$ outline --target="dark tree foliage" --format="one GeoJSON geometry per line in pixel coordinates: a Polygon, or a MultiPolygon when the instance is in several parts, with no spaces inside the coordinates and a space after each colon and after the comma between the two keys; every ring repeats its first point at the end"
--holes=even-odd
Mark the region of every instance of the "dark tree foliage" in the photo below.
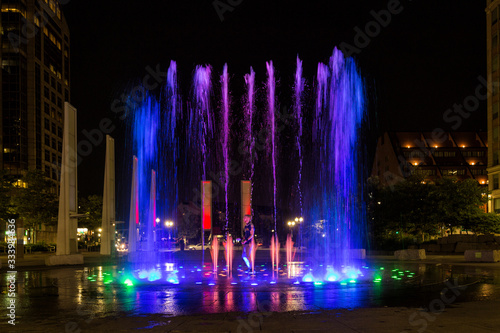
{"type": "Polygon", "coordinates": [[[43,172],[39,170],[30,170],[21,180],[27,184],[27,187],[18,187],[14,193],[12,199],[14,210],[22,220],[26,229],[34,229],[41,224],[48,225],[56,225],[58,212],[58,199],[55,193],[55,186],[53,182],[45,177],[43,172]]]}
{"type": "Polygon", "coordinates": [[[425,182],[421,177],[415,175],[392,186],[382,187],[377,177],[370,178],[368,185],[370,194],[369,213],[372,233],[376,238],[398,233],[413,235],[438,235],[444,230],[450,228],[460,228],[464,230],[471,230],[478,233],[494,232],[499,230],[500,222],[500,217],[495,214],[485,213],[483,209],[488,199],[485,189],[480,186],[477,181],[470,179],[460,181],[454,178],[444,178],[434,183],[425,182]]]}
{"type": "Polygon", "coordinates": [[[79,219],[79,226],[87,228],[90,230],[95,230],[101,227],[102,223],[102,213],[103,197],[96,195],[91,195],[86,198],[79,199],[79,214],[85,214],[84,218],[79,219]]]}

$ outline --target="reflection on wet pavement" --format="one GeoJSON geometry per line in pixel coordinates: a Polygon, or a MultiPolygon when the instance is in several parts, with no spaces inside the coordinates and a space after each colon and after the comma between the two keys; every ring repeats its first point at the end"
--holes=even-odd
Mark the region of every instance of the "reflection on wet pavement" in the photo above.
{"type": "MultiPolygon", "coordinates": [[[[443,292],[445,288],[461,286],[461,294],[457,302],[500,298],[500,270],[486,267],[440,265],[411,263],[397,266],[393,263],[384,267],[371,263],[370,267],[364,266],[373,276],[353,282],[305,282],[281,278],[275,282],[262,272],[253,277],[246,274],[238,274],[231,279],[225,276],[213,276],[204,272],[179,271],[179,284],[170,283],[164,280],[152,282],[135,280],[129,284],[124,283],[128,273],[124,268],[115,266],[75,268],[56,268],[21,272],[17,272],[17,319],[30,318],[30,322],[66,322],[71,319],[88,322],[96,318],[112,316],[138,316],[152,314],[163,314],[167,316],[189,315],[203,313],[248,312],[257,311],[261,312],[310,311],[327,309],[393,306],[424,307],[443,292]]],[[[2,293],[0,297],[0,315],[5,316],[9,299],[6,294],[7,274],[1,274],[2,293]]]]}

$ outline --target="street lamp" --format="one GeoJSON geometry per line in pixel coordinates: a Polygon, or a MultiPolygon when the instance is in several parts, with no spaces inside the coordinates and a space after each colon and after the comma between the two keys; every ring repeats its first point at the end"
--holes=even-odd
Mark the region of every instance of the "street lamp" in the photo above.
{"type": "MultiPolygon", "coordinates": [[[[171,239],[171,235],[170,228],[172,228],[174,224],[173,221],[167,220],[165,222],[165,227],[168,228],[168,237],[169,241],[171,239]]],[[[169,245],[170,247],[170,244],[169,245]]]]}

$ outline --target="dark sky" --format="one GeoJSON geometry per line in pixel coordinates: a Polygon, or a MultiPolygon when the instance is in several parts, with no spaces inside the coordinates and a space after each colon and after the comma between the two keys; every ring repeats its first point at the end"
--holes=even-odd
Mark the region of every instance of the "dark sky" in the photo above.
{"type": "MultiPolygon", "coordinates": [[[[265,61],[273,60],[281,79],[281,87],[288,85],[293,74],[297,53],[303,59],[305,77],[312,82],[319,61],[327,61],[334,47],[346,43],[355,46],[356,26],[364,32],[366,24],[375,20],[370,12],[386,9],[391,1],[357,1],[353,0],[319,1],[231,1],[240,4],[224,14],[224,21],[220,20],[211,0],[144,1],[72,0],[62,7],[71,31],[71,65],[72,103],[78,110],[79,140],[85,139],[81,132],[98,128],[102,118],[111,118],[116,128],[111,135],[116,138],[116,151],[123,150],[124,125],[111,110],[111,102],[127,90],[131,83],[144,77],[146,66],[167,68],[170,60],[177,60],[182,93],[187,96],[194,67],[198,64],[211,64],[218,73],[226,61],[234,81],[242,80],[251,65],[257,73],[257,80],[265,80],[265,61]]],[[[449,129],[451,125],[443,120],[443,114],[456,103],[461,104],[466,97],[473,94],[479,82],[478,76],[486,76],[486,36],[484,1],[441,0],[429,1],[406,0],[400,2],[399,13],[391,15],[390,22],[363,47],[355,57],[366,79],[372,102],[374,130],[431,130],[437,127],[449,129]]],[[[101,194],[104,168],[104,141],[85,158],[79,168],[79,188],[81,195],[101,194]]],[[[480,106],[461,126],[458,130],[486,130],[486,103],[482,102],[480,106]]]]}

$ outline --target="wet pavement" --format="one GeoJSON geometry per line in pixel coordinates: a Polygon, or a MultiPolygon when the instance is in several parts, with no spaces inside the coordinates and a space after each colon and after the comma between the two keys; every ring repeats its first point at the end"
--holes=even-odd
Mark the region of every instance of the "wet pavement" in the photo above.
{"type": "MultiPolygon", "coordinates": [[[[385,308],[428,308],[439,311],[442,304],[449,308],[465,302],[488,302],[500,300],[500,264],[467,264],[459,260],[447,263],[437,259],[426,263],[400,262],[388,259],[374,258],[359,263],[361,275],[356,280],[304,282],[300,279],[289,279],[283,270],[273,279],[268,264],[259,265],[255,276],[243,272],[241,268],[236,266],[230,279],[223,268],[219,268],[217,275],[211,274],[209,264],[199,266],[192,260],[176,267],[178,283],[167,282],[171,269],[162,269],[162,277],[156,281],[134,278],[140,271],[122,264],[55,268],[29,267],[17,271],[16,278],[16,331],[77,332],[73,329],[103,322],[111,322],[127,318],[157,318],[142,324],[152,329],[163,323],[166,318],[209,314],[276,313],[300,312],[317,313],[338,309],[385,308]]],[[[11,277],[3,266],[0,276],[0,282],[2,287],[0,315],[4,320],[0,324],[0,330],[13,329],[6,323],[9,301],[7,286],[11,277]]]]}

